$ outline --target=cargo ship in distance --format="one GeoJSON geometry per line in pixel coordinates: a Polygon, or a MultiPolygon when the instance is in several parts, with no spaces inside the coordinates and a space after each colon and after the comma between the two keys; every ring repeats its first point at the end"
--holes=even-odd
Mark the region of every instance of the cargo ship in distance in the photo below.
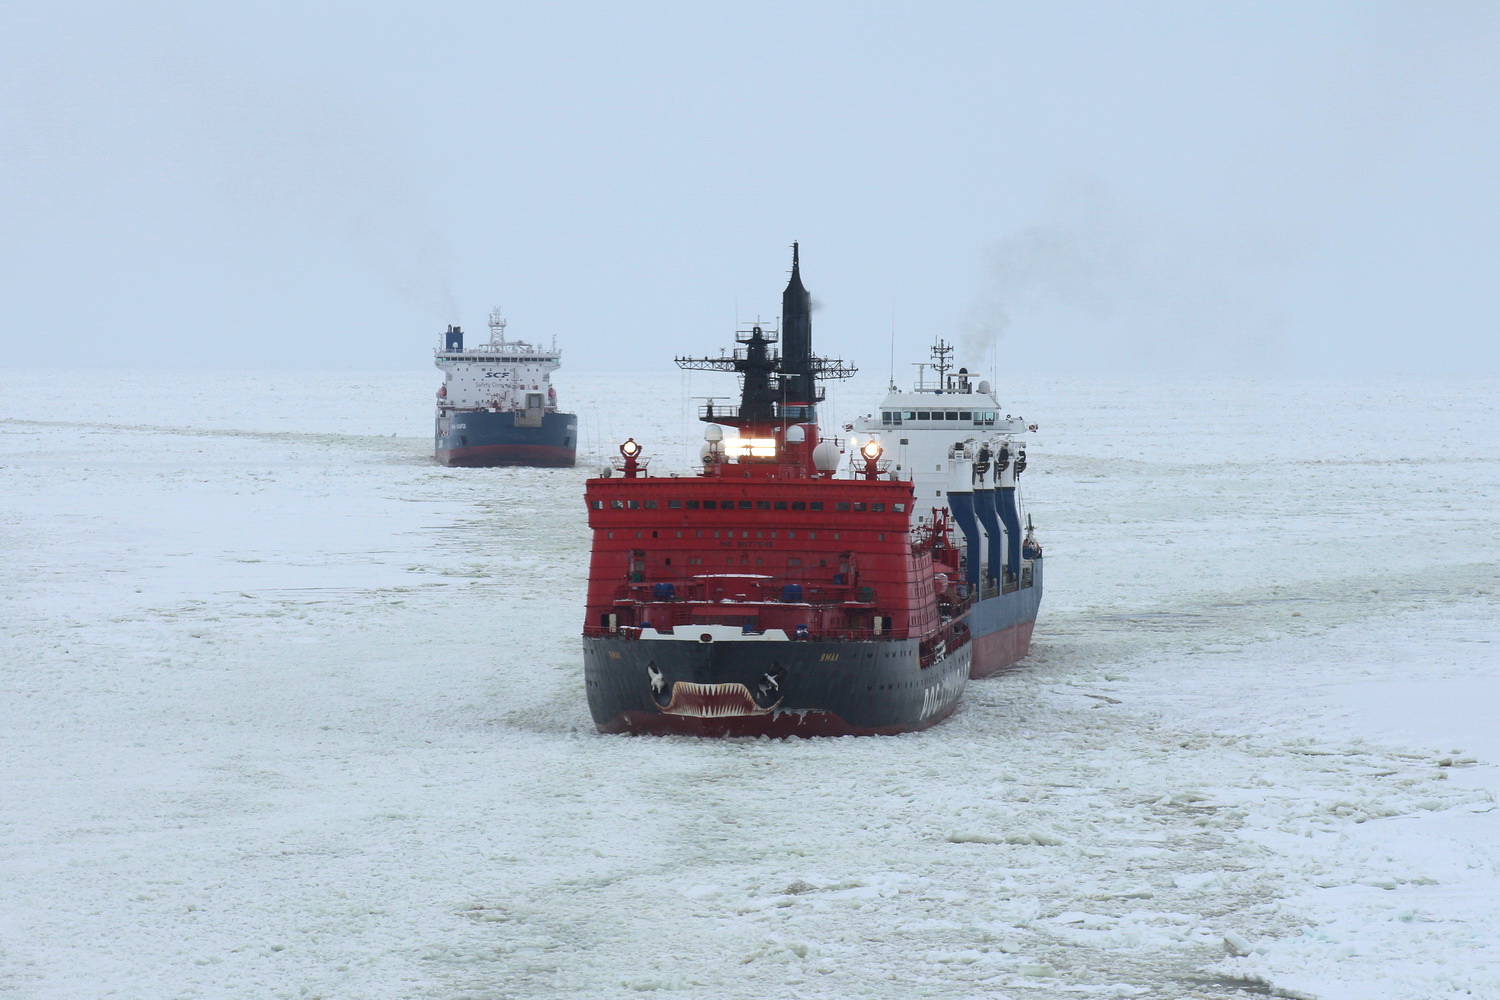
{"type": "Polygon", "coordinates": [[[437,391],[435,426],[435,457],[441,465],[472,467],[515,466],[572,467],[576,462],[577,416],[559,410],[557,396],[549,375],[561,365],[555,342],[548,348],[506,338],[506,321],[498,308],[490,312],[490,342],[465,348],[463,329],[450,324],[435,352],[435,365],[444,372],[444,381],[437,391]]]}
{"type": "MultiPolygon", "coordinates": [[[[791,277],[783,295],[780,331],[757,325],[738,333],[732,355],[676,359],[682,368],[734,372],[742,379],[739,407],[704,407],[699,415],[706,424],[701,471],[691,476],[651,476],[646,448],[629,438],[610,468],[586,483],[585,500],[593,540],[583,636],[586,695],[599,731],[728,737],[892,734],[924,729],[951,715],[969,681],[974,654],[973,619],[983,588],[963,583],[975,552],[954,542],[954,518],[944,504],[920,514],[913,480],[894,471],[879,434],[866,434],[851,465],[840,474],[842,438],[822,437],[816,405],[825,398],[818,380],[853,375],[853,366],[813,356],[809,297],[794,244],[791,277]]],[[[951,474],[974,476],[972,459],[959,458],[951,474]]],[[[1027,588],[1040,593],[1039,552],[1027,588]]]]}

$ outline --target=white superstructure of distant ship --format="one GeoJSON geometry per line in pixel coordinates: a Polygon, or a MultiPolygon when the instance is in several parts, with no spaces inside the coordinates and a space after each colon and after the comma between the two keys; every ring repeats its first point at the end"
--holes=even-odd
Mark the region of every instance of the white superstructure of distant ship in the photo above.
{"type": "Polygon", "coordinates": [[[912,480],[916,500],[911,512],[913,525],[951,518],[965,537],[964,584],[974,602],[971,618],[974,636],[973,677],[986,676],[1021,659],[1027,652],[1041,597],[1041,549],[1029,527],[1022,528],[1017,482],[1027,466],[1027,437],[1038,428],[1019,416],[1004,412],[988,381],[976,378],[965,367],[953,372],[953,347],[939,338],[910,392],[891,384],[878,410],[846,426],[853,456],[869,441],[876,440],[890,461],[894,477],[912,480]]]}

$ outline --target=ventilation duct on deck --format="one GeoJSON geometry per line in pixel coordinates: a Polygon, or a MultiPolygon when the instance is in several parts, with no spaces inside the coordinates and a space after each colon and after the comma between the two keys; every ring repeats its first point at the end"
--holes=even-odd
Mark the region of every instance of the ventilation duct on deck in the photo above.
{"type": "Polygon", "coordinates": [[[980,548],[978,544],[979,533],[975,513],[975,494],[971,492],[950,492],[947,497],[950,510],[965,539],[966,565],[966,578],[971,591],[978,589],[980,569],[980,548]]]}
{"type": "Polygon", "coordinates": [[[996,491],[1000,517],[1005,526],[1007,537],[1006,569],[1013,579],[1019,579],[1022,540],[1016,496],[1016,490],[1013,486],[1000,488],[996,491]]]}
{"type": "Polygon", "coordinates": [[[974,493],[974,502],[977,516],[986,534],[986,575],[992,582],[1000,578],[1001,527],[997,509],[996,491],[992,488],[977,488],[974,493]]]}

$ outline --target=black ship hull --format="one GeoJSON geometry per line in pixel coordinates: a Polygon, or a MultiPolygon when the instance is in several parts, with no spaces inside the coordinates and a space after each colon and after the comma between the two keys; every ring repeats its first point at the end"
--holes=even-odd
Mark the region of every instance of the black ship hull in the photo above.
{"type": "Polygon", "coordinates": [[[443,466],[478,467],[514,466],[573,467],[576,458],[577,420],[576,414],[548,412],[541,415],[535,426],[527,426],[528,420],[524,412],[479,410],[454,410],[437,416],[435,431],[435,458],[443,466]]]}
{"type": "Polygon", "coordinates": [[[680,627],[676,637],[584,637],[586,693],[596,728],[605,733],[676,734],[714,737],[888,735],[924,729],[951,715],[968,680],[972,647],[960,623],[952,634],[960,636],[941,657],[928,656],[925,668],[918,639],[824,642],[711,637],[693,626],[680,627]]]}

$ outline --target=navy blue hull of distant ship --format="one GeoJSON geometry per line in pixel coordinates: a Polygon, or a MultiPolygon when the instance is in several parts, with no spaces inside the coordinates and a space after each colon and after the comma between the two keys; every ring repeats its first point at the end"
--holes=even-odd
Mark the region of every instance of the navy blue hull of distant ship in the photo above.
{"type": "Polygon", "coordinates": [[[440,464],[451,467],[535,466],[540,467],[571,467],[576,464],[577,416],[571,413],[548,412],[529,418],[524,411],[481,410],[452,410],[436,419],[435,456],[440,464]]]}

